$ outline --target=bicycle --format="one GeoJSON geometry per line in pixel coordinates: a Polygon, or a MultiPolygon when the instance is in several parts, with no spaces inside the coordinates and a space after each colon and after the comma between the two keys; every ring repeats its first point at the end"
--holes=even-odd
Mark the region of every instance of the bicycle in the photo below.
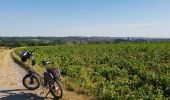
{"type": "MultiPolygon", "coordinates": [[[[32,67],[28,70],[28,74],[26,74],[23,78],[22,82],[25,87],[30,90],[34,90],[39,88],[40,86],[40,85],[44,88],[50,89],[49,90],[45,97],[47,97],[50,92],[56,100],[61,99],[63,95],[63,90],[60,82],[59,82],[61,77],[60,70],[55,68],[47,68],[46,66],[51,63],[48,61],[42,61],[42,63],[44,70],[43,74],[37,72],[35,69],[36,66],[34,65],[36,64],[33,53],[34,52],[36,51],[34,50],[30,52],[27,49],[25,52],[24,50],[20,56],[22,61],[25,62],[31,59],[32,60],[31,63],[32,67]]],[[[44,93],[44,89],[43,92],[41,93],[44,93]]]]}

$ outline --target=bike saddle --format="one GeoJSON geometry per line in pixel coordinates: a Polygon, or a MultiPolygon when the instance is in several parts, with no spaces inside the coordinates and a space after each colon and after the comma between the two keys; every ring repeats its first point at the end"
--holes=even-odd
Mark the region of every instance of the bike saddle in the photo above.
{"type": "Polygon", "coordinates": [[[48,61],[42,61],[42,64],[45,65],[46,65],[51,63],[48,61]]]}

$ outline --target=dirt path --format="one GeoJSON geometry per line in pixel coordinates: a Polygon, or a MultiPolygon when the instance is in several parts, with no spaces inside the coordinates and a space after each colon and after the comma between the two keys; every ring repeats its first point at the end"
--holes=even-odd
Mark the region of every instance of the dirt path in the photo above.
{"type": "MultiPolygon", "coordinates": [[[[26,71],[19,66],[19,65],[14,62],[10,54],[12,50],[4,50],[0,49],[0,100],[44,100],[45,93],[40,95],[41,91],[42,92],[41,88],[35,91],[26,90],[22,84],[22,79],[23,77],[26,73],[26,71]]],[[[92,100],[92,97],[87,96],[83,95],[77,94],[76,93],[65,90],[64,91],[64,96],[62,100],[92,100]]],[[[51,100],[51,96],[48,96],[50,97],[45,100],[51,100]]]]}
{"type": "Polygon", "coordinates": [[[23,77],[26,73],[26,71],[22,69],[19,65],[14,62],[10,54],[11,50],[0,50],[0,100],[42,100],[43,98],[44,97],[38,94],[40,94],[40,90],[34,91],[30,91],[24,88],[22,84],[22,79],[23,77]]]}
{"type": "Polygon", "coordinates": [[[16,87],[14,88],[22,87],[21,81],[22,77],[20,77],[26,73],[23,69],[19,68],[19,66],[18,65],[14,63],[9,54],[10,54],[10,50],[4,50],[6,51],[2,51],[0,54],[0,79],[4,81],[0,81],[0,87],[1,91],[3,89],[8,89],[9,87],[9,90],[12,86],[12,88],[16,87]]]}

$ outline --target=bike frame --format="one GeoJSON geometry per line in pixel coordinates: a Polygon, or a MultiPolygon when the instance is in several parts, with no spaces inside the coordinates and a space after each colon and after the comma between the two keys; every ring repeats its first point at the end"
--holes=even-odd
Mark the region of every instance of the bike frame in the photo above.
{"type": "MultiPolygon", "coordinates": [[[[40,82],[40,85],[43,91],[44,92],[39,93],[41,94],[45,92],[43,84],[44,84],[44,75],[40,73],[35,70],[35,66],[33,66],[29,69],[28,74],[30,74],[38,78],[40,82]]],[[[45,97],[47,97],[50,92],[49,90],[45,97]]],[[[45,73],[45,66],[43,66],[44,70],[45,73]]]]}
{"type": "MultiPolygon", "coordinates": [[[[28,65],[31,64],[29,71],[28,70],[28,75],[29,75],[33,76],[37,78],[39,82],[39,84],[37,88],[40,86],[42,88],[43,92],[39,93],[41,94],[45,92],[45,88],[48,88],[49,90],[45,97],[49,96],[48,95],[51,91],[51,81],[47,81],[50,82],[48,84],[50,85],[44,85],[46,84],[45,79],[53,79],[55,81],[59,81],[55,79],[52,75],[53,74],[48,73],[46,67],[47,69],[47,64],[48,66],[49,62],[42,61],[44,72],[43,70],[43,74],[38,72],[38,71],[35,70],[35,66],[36,68],[35,63],[33,52],[35,51],[35,50],[31,52],[31,56],[30,56],[28,60],[27,58],[28,64],[28,65]],[[50,75],[50,78],[46,78],[46,76],[47,76],[50,75]],[[31,60],[31,63],[30,62],[31,60]]],[[[61,91],[61,97],[62,95],[62,89],[60,84],[58,82],[59,87],[60,85],[61,91]]],[[[31,81],[32,83],[32,78],[31,81]]]]}

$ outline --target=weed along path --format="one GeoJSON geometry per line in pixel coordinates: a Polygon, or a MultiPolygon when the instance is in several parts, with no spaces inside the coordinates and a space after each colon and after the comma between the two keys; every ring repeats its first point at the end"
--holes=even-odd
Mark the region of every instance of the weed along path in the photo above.
{"type": "MultiPolygon", "coordinates": [[[[32,90],[27,90],[22,84],[22,79],[27,72],[20,66],[14,62],[11,56],[11,54],[12,50],[6,49],[0,49],[0,100],[52,100],[52,96],[49,95],[49,98],[44,99],[44,97],[46,93],[40,95],[40,94],[42,91],[42,89],[40,88],[36,90],[30,91],[32,90]]],[[[63,96],[62,100],[92,100],[92,98],[84,95],[76,94],[78,93],[68,91],[64,89],[64,98],[63,96]]]]}

